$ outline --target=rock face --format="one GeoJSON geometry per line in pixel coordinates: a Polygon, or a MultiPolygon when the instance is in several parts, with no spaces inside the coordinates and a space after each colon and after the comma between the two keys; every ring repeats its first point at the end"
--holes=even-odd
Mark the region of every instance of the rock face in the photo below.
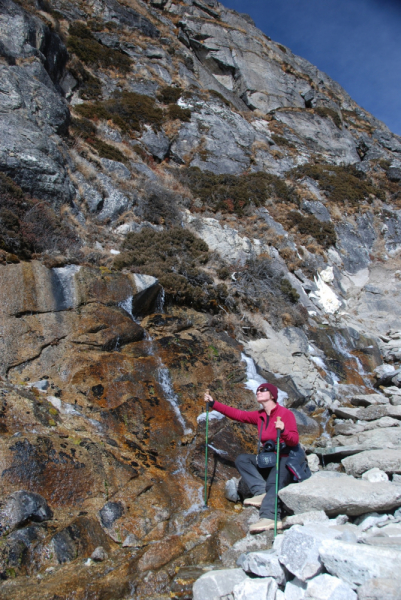
{"type": "MultiPolygon", "coordinates": [[[[401,407],[401,285],[400,281],[401,215],[399,208],[400,138],[358,106],[335,81],[258,30],[250,18],[230,10],[215,0],[124,2],[106,0],[3,1],[0,7],[0,483],[1,498],[0,600],[31,600],[125,598],[164,600],[192,596],[201,598],[352,599],[376,594],[376,580],[386,581],[388,570],[374,567],[378,552],[399,552],[401,407]],[[257,410],[254,391],[266,379],[279,387],[279,401],[293,411],[314,477],[280,491],[286,508],[285,534],[273,540],[273,531],[250,537],[249,525],[258,519],[257,509],[240,510],[243,491],[234,462],[239,453],[256,451],[256,429],[210,413],[207,442],[202,398],[206,388],[218,399],[243,410],[257,410]],[[326,553],[327,540],[366,554],[368,579],[355,581],[326,553]],[[204,491],[206,446],[208,450],[206,511],[204,491]]],[[[383,582],[383,599],[392,587],[383,582]]]]}

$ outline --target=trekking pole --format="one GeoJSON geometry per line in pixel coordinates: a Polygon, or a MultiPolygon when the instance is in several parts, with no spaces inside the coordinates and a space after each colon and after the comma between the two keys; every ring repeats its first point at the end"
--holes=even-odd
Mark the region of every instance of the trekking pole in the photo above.
{"type": "MultiPolygon", "coordinates": [[[[204,495],[204,506],[206,509],[207,505],[207,472],[208,450],[208,433],[209,411],[209,402],[207,402],[206,407],[206,418],[205,441],[205,472],[204,495]]],[[[210,394],[209,389],[207,389],[205,393],[210,394]]]]}
{"type": "Polygon", "coordinates": [[[276,472],[275,495],[275,506],[274,529],[274,539],[277,534],[277,522],[278,508],[279,474],[280,448],[280,436],[281,430],[277,426],[277,425],[282,423],[280,416],[278,416],[276,422],[277,434],[276,449],[276,472]]]}

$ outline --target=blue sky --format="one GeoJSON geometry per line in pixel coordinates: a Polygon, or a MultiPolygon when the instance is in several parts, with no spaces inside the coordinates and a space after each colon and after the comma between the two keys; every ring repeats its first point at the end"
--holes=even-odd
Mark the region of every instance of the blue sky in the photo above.
{"type": "Polygon", "coordinates": [[[237,11],[249,14],[254,20],[257,27],[274,40],[287,46],[297,55],[303,56],[341,84],[356,102],[375,116],[385,122],[394,133],[401,135],[401,0],[221,0],[224,5],[237,11]]]}

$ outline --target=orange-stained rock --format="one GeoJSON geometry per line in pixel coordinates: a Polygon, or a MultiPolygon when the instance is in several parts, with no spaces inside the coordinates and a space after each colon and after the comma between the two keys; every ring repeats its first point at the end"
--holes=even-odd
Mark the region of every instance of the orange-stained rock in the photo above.
{"type": "Polygon", "coordinates": [[[138,568],[141,572],[158,569],[183,553],[184,549],[180,536],[171,536],[168,538],[154,543],[142,556],[138,563],[138,568]]]}
{"type": "Polygon", "coordinates": [[[29,434],[18,437],[0,439],[0,495],[6,495],[16,490],[23,489],[39,493],[44,497],[52,508],[71,506],[78,506],[87,498],[104,495],[107,490],[111,495],[137,474],[132,467],[117,460],[112,453],[89,439],[64,439],[51,435],[41,435],[29,434]]]}
{"type": "Polygon", "coordinates": [[[69,341],[76,344],[82,344],[104,350],[111,350],[116,349],[128,343],[141,340],[144,336],[144,332],[143,328],[131,319],[123,309],[115,307],[110,307],[97,303],[92,303],[82,308],[68,337],[69,341]]]}
{"type": "Polygon", "coordinates": [[[36,261],[7,265],[0,265],[0,313],[3,312],[8,315],[18,315],[26,313],[47,312],[56,310],[57,302],[53,295],[52,280],[52,272],[41,263],[36,261]]]}

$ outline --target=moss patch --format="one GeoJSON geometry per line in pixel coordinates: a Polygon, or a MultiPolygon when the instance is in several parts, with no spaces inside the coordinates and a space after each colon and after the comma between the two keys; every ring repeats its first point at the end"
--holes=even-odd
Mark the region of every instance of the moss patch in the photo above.
{"type": "Polygon", "coordinates": [[[211,210],[232,213],[242,215],[245,208],[252,203],[256,207],[264,204],[268,198],[274,197],[282,201],[299,203],[295,192],[279,177],[261,172],[238,176],[226,174],[216,175],[208,171],[202,171],[195,166],[188,169],[178,171],[178,178],[190,188],[194,195],[200,198],[211,210]]]}
{"type": "Polygon", "coordinates": [[[326,195],[330,201],[341,204],[348,204],[352,206],[357,206],[363,200],[371,201],[371,195],[385,201],[385,196],[384,192],[372,184],[371,180],[363,173],[357,170],[354,165],[344,166],[337,166],[317,164],[307,164],[298,167],[291,172],[297,179],[306,176],[318,181],[320,188],[325,191],[326,195]]]}

